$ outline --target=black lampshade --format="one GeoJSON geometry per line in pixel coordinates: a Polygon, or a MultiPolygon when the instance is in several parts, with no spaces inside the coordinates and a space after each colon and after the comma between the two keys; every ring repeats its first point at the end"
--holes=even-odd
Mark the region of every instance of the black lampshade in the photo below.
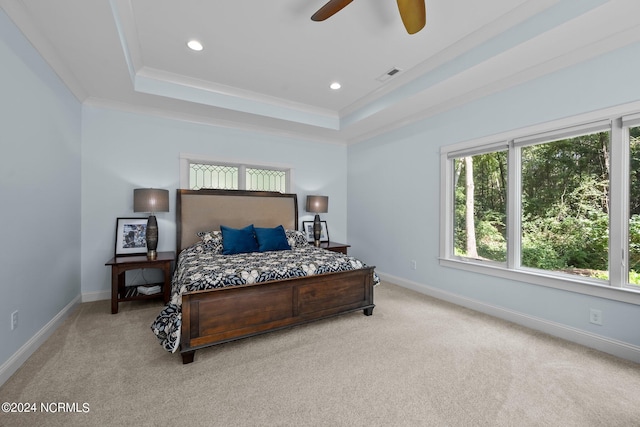
{"type": "Polygon", "coordinates": [[[328,213],[328,196],[311,195],[307,196],[306,203],[306,211],[316,213],[328,213]]]}
{"type": "Polygon", "coordinates": [[[134,189],[134,212],[146,212],[150,213],[161,212],[169,212],[169,191],[164,189],[144,188],[139,189],[134,189]]]}

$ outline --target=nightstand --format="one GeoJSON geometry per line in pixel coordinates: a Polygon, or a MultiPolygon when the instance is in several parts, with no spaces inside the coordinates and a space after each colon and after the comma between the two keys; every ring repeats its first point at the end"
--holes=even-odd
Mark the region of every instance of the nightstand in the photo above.
{"type": "Polygon", "coordinates": [[[347,254],[347,250],[350,246],[351,245],[335,242],[321,242],[320,244],[320,248],[326,249],[331,251],[336,252],[342,253],[346,255],[347,254]]]}
{"type": "Polygon", "coordinates": [[[163,298],[165,303],[168,303],[170,298],[171,282],[172,264],[175,259],[175,252],[158,252],[156,259],[152,260],[148,259],[146,255],[114,257],[104,264],[111,267],[111,274],[112,278],[111,283],[112,290],[111,303],[111,310],[112,314],[118,313],[118,303],[126,301],[163,298]],[[125,272],[134,269],[159,269],[163,271],[164,278],[164,282],[156,284],[161,286],[161,292],[156,294],[148,295],[142,294],[137,291],[137,286],[133,286],[125,287],[125,272]]]}

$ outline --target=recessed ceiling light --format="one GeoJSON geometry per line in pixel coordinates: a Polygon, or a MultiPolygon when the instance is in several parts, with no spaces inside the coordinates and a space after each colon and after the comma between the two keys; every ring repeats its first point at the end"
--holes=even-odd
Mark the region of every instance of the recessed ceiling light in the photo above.
{"type": "Polygon", "coordinates": [[[199,41],[195,40],[190,40],[189,42],[188,40],[187,46],[191,49],[195,51],[201,51],[203,50],[203,46],[199,41]]]}
{"type": "Polygon", "coordinates": [[[341,88],[341,84],[338,82],[333,82],[332,84],[331,82],[330,88],[334,90],[337,90],[341,88]]]}

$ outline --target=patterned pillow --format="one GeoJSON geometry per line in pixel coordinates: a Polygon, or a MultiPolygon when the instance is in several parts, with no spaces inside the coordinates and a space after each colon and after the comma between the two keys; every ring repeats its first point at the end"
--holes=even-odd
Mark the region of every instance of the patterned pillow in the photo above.
{"type": "Polygon", "coordinates": [[[301,231],[295,230],[285,230],[286,237],[291,248],[304,246],[308,245],[307,239],[305,234],[301,231]]]}
{"type": "MultiPolygon", "coordinates": [[[[216,254],[221,254],[223,249],[223,240],[221,231],[215,230],[217,231],[202,231],[197,233],[197,236],[201,238],[204,250],[211,251],[216,254]]],[[[291,248],[306,246],[308,243],[306,236],[302,231],[294,230],[285,230],[287,240],[291,248]]]]}
{"type": "Polygon", "coordinates": [[[216,254],[221,254],[223,249],[223,242],[222,235],[221,231],[203,231],[196,234],[200,237],[202,241],[204,249],[212,252],[216,254]]]}

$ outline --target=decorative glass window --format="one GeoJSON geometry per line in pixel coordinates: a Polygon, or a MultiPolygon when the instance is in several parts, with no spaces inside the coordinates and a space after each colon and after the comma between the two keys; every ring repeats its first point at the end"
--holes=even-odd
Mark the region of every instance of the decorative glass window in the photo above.
{"type": "Polygon", "coordinates": [[[211,188],[222,189],[238,189],[238,166],[218,165],[195,163],[190,163],[189,168],[189,189],[211,188]]]}
{"type": "Polygon", "coordinates": [[[286,171],[260,168],[246,168],[246,181],[248,190],[275,191],[282,192],[282,193],[286,192],[288,175],[286,171]]]}
{"type": "Polygon", "coordinates": [[[277,166],[253,165],[222,162],[199,158],[181,156],[181,188],[196,189],[231,189],[265,191],[272,191],[284,193],[288,192],[290,187],[290,168],[277,166]]]}

